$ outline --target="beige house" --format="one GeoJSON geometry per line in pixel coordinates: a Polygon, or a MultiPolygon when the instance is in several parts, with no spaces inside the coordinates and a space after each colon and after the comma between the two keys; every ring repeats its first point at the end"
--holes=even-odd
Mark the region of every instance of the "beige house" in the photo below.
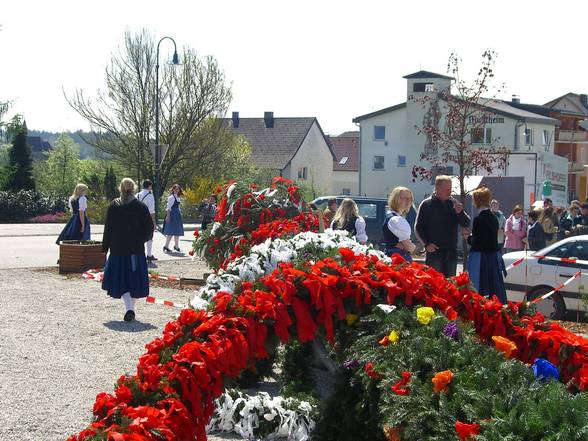
{"type": "Polygon", "coordinates": [[[333,163],[335,157],[332,151],[320,125],[315,117],[275,118],[272,112],[265,112],[263,118],[241,118],[238,112],[232,112],[232,118],[226,120],[232,131],[244,137],[252,147],[252,159],[256,166],[271,170],[277,175],[312,186],[317,194],[330,194],[333,190],[333,163]]]}

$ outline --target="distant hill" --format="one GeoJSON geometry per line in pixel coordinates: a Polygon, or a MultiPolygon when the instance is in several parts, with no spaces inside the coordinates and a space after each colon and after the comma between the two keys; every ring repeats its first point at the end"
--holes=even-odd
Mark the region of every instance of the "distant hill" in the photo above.
{"type": "MultiPolygon", "coordinates": [[[[80,146],[80,159],[100,159],[104,156],[101,152],[97,152],[95,148],[83,141],[82,136],[89,133],[80,131],[74,132],[65,132],[80,146]]],[[[28,136],[38,136],[44,141],[48,142],[53,146],[61,132],[51,132],[39,130],[34,130],[28,129],[28,136]]]]}

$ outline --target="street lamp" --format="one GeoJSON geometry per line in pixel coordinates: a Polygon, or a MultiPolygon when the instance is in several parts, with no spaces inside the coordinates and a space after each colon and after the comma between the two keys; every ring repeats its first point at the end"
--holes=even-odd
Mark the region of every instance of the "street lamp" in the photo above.
{"type": "Polygon", "coordinates": [[[155,218],[157,224],[158,208],[159,205],[160,179],[161,152],[159,138],[159,60],[159,55],[160,45],[163,40],[167,39],[171,40],[174,46],[174,52],[172,60],[172,64],[177,65],[179,64],[179,59],[175,40],[170,37],[166,36],[161,38],[157,45],[156,56],[156,85],[155,130],[155,171],[154,188],[155,210],[155,218]]]}

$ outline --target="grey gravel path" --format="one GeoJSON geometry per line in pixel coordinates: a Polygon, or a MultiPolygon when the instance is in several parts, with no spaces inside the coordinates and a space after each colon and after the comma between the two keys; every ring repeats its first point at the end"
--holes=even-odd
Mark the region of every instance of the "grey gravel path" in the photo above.
{"type": "MultiPolygon", "coordinates": [[[[19,269],[15,270],[0,270],[0,441],[64,440],[71,434],[82,430],[91,421],[91,410],[96,394],[102,391],[112,392],[115,381],[121,374],[134,372],[138,358],[144,351],[144,345],[161,333],[163,326],[177,313],[174,309],[138,302],[137,321],[132,323],[123,322],[124,307],[122,301],[109,298],[96,282],[69,278],[46,272],[19,269]]],[[[152,295],[184,303],[191,297],[191,292],[152,287],[152,295]]],[[[210,436],[211,440],[240,438],[214,437],[210,436]]]]}

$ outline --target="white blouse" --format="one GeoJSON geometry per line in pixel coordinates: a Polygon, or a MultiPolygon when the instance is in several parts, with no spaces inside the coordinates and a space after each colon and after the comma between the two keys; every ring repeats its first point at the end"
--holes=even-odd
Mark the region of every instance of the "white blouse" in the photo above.
{"type": "MultiPolygon", "coordinates": [[[[79,206],[79,211],[86,211],[87,209],[87,200],[86,196],[82,196],[78,198],[79,206]]],[[[72,208],[72,199],[74,199],[70,197],[69,202],[68,200],[70,210],[74,210],[72,208]]]]}
{"type": "Polygon", "coordinates": [[[388,229],[397,237],[399,241],[410,240],[411,236],[411,228],[409,224],[405,218],[397,213],[393,211],[393,216],[389,220],[387,224],[388,229]]]}
{"type": "MultiPolygon", "coordinates": [[[[367,242],[368,238],[366,231],[366,223],[364,219],[360,216],[356,219],[355,224],[355,228],[356,232],[355,237],[357,241],[363,243],[363,242],[367,242]]],[[[334,221],[335,223],[334,219],[331,223],[330,227],[334,230],[334,221]]]]}
{"type": "Polygon", "coordinates": [[[176,200],[180,201],[180,198],[175,196],[174,194],[173,194],[168,197],[168,198],[166,210],[171,210],[176,200]]]}

